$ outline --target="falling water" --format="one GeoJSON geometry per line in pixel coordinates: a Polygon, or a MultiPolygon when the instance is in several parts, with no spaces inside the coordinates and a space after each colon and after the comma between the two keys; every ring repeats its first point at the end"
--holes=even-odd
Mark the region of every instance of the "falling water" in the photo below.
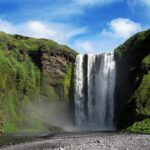
{"type": "Polygon", "coordinates": [[[100,130],[113,130],[114,128],[114,93],[115,85],[116,71],[114,57],[113,53],[102,53],[104,54],[94,55],[89,54],[87,55],[79,55],[76,57],[75,80],[75,118],[76,124],[77,126],[85,129],[100,130]]]}
{"type": "Polygon", "coordinates": [[[76,65],[75,71],[76,69],[75,74],[76,79],[75,86],[75,92],[76,90],[75,94],[76,92],[75,99],[75,116],[77,124],[80,125],[85,121],[84,103],[83,85],[83,55],[78,55],[76,58],[76,63],[75,67],[76,65]]]}

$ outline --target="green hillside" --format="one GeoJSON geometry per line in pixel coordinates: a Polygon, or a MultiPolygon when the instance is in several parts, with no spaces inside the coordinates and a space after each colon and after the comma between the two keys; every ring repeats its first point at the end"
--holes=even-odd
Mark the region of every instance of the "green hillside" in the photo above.
{"type": "Polygon", "coordinates": [[[120,104],[120,113],[121,111],[120,118],[120,126],[124,127],[128,127],[126,131],[143,132],[150,133],[150,30],[149,30],[142,32],[138,33],[132,37],[116,49],[115,52],[117,62],[118,74],[118,92],[117,96],[119,101],[118,108],[120,104]],[[123,103],[125,107],[121,107],[121,103],[123,103]],[[119,91],[119,86],[123,89],[119,91]]]}
{"type": "Polygon", "coordinates": [[[69,98],[69,91],[71,90],[70,86],[72,81],[72,74],[74,61],[76,54],[76,52],[68,47],[63,45],[60,45],[53,41],[45,39],[38,39],[26,37],[18,35],[10,35],[0,32],[0,132],[11,132],[36,129],[40,130],[44,130],[45,128],[49,128],[50,124],[48,125],[37,119],[30,116],[30,112],[26,107],[43,102],[60,101],[67,101],[69,98]]]}

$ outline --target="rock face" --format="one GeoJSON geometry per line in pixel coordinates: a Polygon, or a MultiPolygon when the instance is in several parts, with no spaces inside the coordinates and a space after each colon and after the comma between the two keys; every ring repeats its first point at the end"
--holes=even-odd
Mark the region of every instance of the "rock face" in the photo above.
{"type": "Polygon", "coordinates": [[[150,62],[150,30],[146,30],[148,31],[141,32],[135,35],[128,40],[123,44],[116,49],[115,48],[115,53],[117,64],[117,76],[116,97],[116,105],[117,103],[116,111],[118,115],[116,120],[118,120],[118,126],[122,128],[122,127],[126,127],[131,126],[127,129],[130,131],[146,132],[150,132],[150,118],[149,120],[150,114],[150,70],[149,66],[150,62]]]}
{"type": "Polygon", "coordinates": [[[39,128],[43,128],[43,123],[40,122],[30,117],[28,110],[26,106],[34,105],[34,103],[42,103],[44,100],[44,103],[51,102],[60,101],[64,101],[68,102],[72,95],[73,73],[73,69],[75,58],[77,54],[75,51],[64,45],[60,45],[53,41],[44,39],[37,39],[26,37],[19,35],[10,35],[0,32],[0,88],[0,131],[4,126],[4,130],[9,132],[19,130],[17,129],[39,128]]]}
{"type": "Polygon", "coordinates": [[[47,73],[45,74],[49,73],[62,74],[66,73],[66,67],[70,62],[74,64],[75,56],[74,54],[69,52],[67,53],[62,52],[58,50],[57,50],[50,52],[46,50],[40,50],[41,56],[41,63],[42,67],[41,65],[42,72],[47,73]]]}

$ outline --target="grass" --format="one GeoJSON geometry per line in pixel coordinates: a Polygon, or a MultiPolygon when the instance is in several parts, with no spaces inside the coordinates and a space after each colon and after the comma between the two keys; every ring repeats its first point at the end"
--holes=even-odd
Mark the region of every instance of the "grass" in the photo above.
{"type": "Polygon", "coordinates": [[[22,121],[21,120],[22,116],[18,115],[20,114],[20,108],[24,99],[25,95],[29,99],[40,92],[40,71],[31,60],[29,57],[25,57],[27,58],[22,62],[18,61],[17,58],[18,57],[17,52],[14,56],[14,52],[12,52],[0,50],[0,75],[1,73],[0,80],[0,89],[1,93],[0,97],[1,109],[3,112],[3,117],[5,122],[7,122],[4,126],[4,131],[7,131],[16,130],[15,127],[17,128],[17,124],[22,121]]]}
{"type": "Polygon", "coordinates": [[[5,49],[13,50],[16,49],[19,51],[38,51],[40,49],[46,50],[48,51],[59,50],[59,51],[71,53],[76,54],[76,52],[67,46],[65,45],[61,45],[51,40],[43,39],[41,39],[31,38],[19,35],[13,35],[5,34],[4,32],[0,32],[0,48],[4,50],[5,49]]]}
{"type": "Polygon", "coordinates": [[[64,45],[60,45],[52,40],[31,38],[23,36],[17,35],[13,35],[5,34],[4,32],[0,32],[0,75],[1,73],[0,80],[0,132],[4,131],[7,132],[15,132],[21,130],[39,129],[44,128],[44,124],[41,122],[30,117],[27,112],[26,107],[39,99],[36,97],[43,97],[47,100],[56,100],[63,99],[63,97],[60,97],[59,93],[65,91],[65,95],[67,98],[69,85],[70,84],[71,66],[68,66],[66,75],[62,76],[52,74],[48,76],[44,75],[40,67],[40,51],[42,50],[47,51],[48,54],[59,51],[65,54],[65,56],[71,55],[75,55],[76,53],[75,51],[64,45]],[[57,89],[53,86],[54,84],[58,86],[57,89]]]}
{"type": "Polygon", "coordinates": [[[11,122],[7,123],[4,124],[4,132],[6,133],[10,133],[25,132],[33,132],[46,131],[47,129],[42,123],[37,120],[33,119],[34,122],[31,123],[30,126],[22,126],[24,127],[20,126],[19,126],[12,122],[11,124],[11,122]]]}
{"type": "Polygon", "coordinates": [[[149,55],[145,57],[142,62],[143,67],[148,70],[149,68],[150,70],[150,55],[149,55]]]}
{"type": "Polygon", "coordinates": [[[67,72],[64,78],[64,84],[63,82],[64,88],[64,93],[65,97],[68,97],[69,93],[69,90],[71,87],[70,88],[72,79],[73,68],[73,64],[69,64],[71,65],[68,65],[67,70],[66,68],[67,72]]]}
{"type": "Polygon", "coordinates": [[[132,126],[128,127],[125,131],[129,132],[140,133],[145,133],[150,134],[150,120],[148,117],[147,119],[143,119],[145,120],[135,122],[132,126]]]}
{"type": "Polygon", "coordinates": [[[150,72],[146,75],[144,75],[142,82],[139,87],[135,93],[135,97],[137,105],[137,112],[140,114],[146,115],[150,115],[150,72]]]}

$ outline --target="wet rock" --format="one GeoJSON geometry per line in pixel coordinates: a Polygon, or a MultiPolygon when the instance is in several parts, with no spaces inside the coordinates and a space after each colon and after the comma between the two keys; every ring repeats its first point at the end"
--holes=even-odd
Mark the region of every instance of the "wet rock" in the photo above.
{"type": "Polygon", "coordinates": [[[95,141],[98,143],[100,143],[100,140],[95,141]]]}
{"type": "Polygon", "coordinates": [[[64,150],[66,149],[60,148],[58,149],[60,150],[64,150]]]}

